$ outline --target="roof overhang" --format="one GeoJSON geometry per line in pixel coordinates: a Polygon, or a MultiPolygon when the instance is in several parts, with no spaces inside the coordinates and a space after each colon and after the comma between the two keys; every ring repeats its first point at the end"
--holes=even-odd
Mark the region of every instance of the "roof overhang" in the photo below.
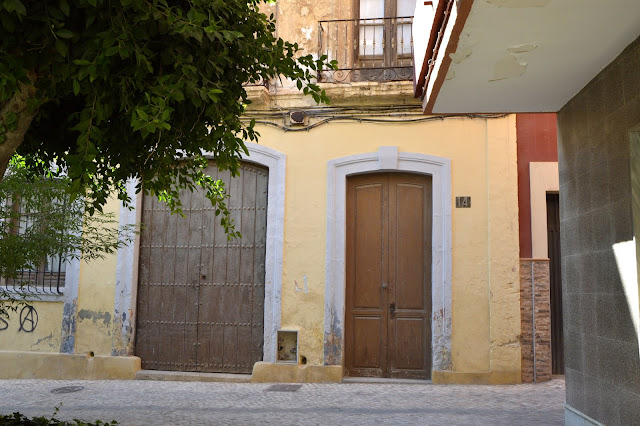
{"type": "Polygon", "coordinates": [[[431,2],[417,1],[414,23],[414,43],[416,75],[416,96],[423,96],[423,111],[429,113],[555,112],[559,110],[633,41],[640,35],[640,0],[442,0],[431,2]],[[432,24],[425,19],[433,15],[432,24]],[[428,32],[428,42],[423,41],[428,32]]]}

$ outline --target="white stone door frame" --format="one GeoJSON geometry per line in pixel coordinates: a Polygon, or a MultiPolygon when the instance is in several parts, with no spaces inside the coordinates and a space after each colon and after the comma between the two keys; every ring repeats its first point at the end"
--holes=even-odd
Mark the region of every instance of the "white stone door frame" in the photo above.
{"type": "Polygon", "coordinates": [[[327,172],[327,223],[324,332],[324,365],[343,365],[346,276],[345,275],[346,229],[346,178],[351,175],[375,172],[393,171],[418,173],[432,176],[433,194],[432,269],[432,369],[436,371],[451,370],[451,362],[452,240],[451,225],[451,164],[450,159],[417,153],[399,152],[397,146],[381,146],[377,152],[348,156],[329,161],[327,172]]]}
{"type": "MultiPolygon", "coordinates": [[[[264,338],[263,360],[267,362],[275,362],[277,332],[281,323],[281,306],[283,261],[286,155],[273,149],[253,143],[245,142],[249,155],[242,155],[242,160],[269,168],[265,271],[264,338]]],[[[114,335],[112,347],[112,355],[134,355],[135,333],[135,322],[138,276],[139,252],[139,236],[137,236],[135,242],[118,250],[117,261],[114,315],[114,335]]],[[[127,191],[132,201],[131,205],[132,209],[120,208],[120,225],[140,224],[142,212],[141,206],[142,194],[136,194],[136,181],[129,181],[127,185],[127,191]]],[[[205,157],[212,157],[210,153],[205,153],[205,157]]]]}

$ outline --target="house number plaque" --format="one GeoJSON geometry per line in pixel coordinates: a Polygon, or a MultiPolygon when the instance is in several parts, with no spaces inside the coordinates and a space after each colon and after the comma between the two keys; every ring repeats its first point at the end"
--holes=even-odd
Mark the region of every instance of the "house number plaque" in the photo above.
{"type": "Polygon", "coordinates": [[[471,197],[469,196],[458,196],[460,197],[456,197],[456,208],[470,208],[471,206],[471,197]]]}

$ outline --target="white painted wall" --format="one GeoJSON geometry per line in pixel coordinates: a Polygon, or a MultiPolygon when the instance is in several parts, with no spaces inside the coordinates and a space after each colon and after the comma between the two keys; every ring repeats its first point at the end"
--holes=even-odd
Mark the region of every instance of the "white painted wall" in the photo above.
{"type": "Polygon", "coordinates": [[[640,35],[640,0],[475,0],[459,41],[457,52],[471,50],[471,54],[459,63],[452,62],[450,69],[442,72],[456,73],[454,77],[445,81],[437,97],[433,113],[475,112],[554,112],[559,110],[627,46],[640,35]],[[513,77],[494,81],[496,65],[502,62],[503,68],[507,62],[525,65],[525,72],[518,77],[517,66],[510,70],[502,69],[513,77]]]}
{"type": "Polygon", "coordinates": [[[537,259],[548,259],[547,215],[546,193],[550,192],[559,192],[559,185],[558,162],[530,162],[530,192],[531,214],[532,252],[532,258],[537,259]]]}

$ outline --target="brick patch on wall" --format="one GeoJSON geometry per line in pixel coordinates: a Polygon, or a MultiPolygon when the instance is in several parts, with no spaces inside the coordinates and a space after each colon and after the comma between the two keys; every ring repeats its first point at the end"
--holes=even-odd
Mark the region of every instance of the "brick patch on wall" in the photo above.
{"type": "Polygon", "coordinates": [[[551,337],[549,259],[520,259],[521,332],[522,379],[523,383],[538,382],[550,380],[552,371],[551,358],[551,337]],[[533,354],[534,347],[533,336],[534,318],[535,320],[535,361],[533,354]],[[535,299],[532,296],[532,280],[534,292],[535,299]],[[535,319],[533,314],[535,305],[535,319]],[[536,372],[534,376],[534,362],[536,372]]]}

